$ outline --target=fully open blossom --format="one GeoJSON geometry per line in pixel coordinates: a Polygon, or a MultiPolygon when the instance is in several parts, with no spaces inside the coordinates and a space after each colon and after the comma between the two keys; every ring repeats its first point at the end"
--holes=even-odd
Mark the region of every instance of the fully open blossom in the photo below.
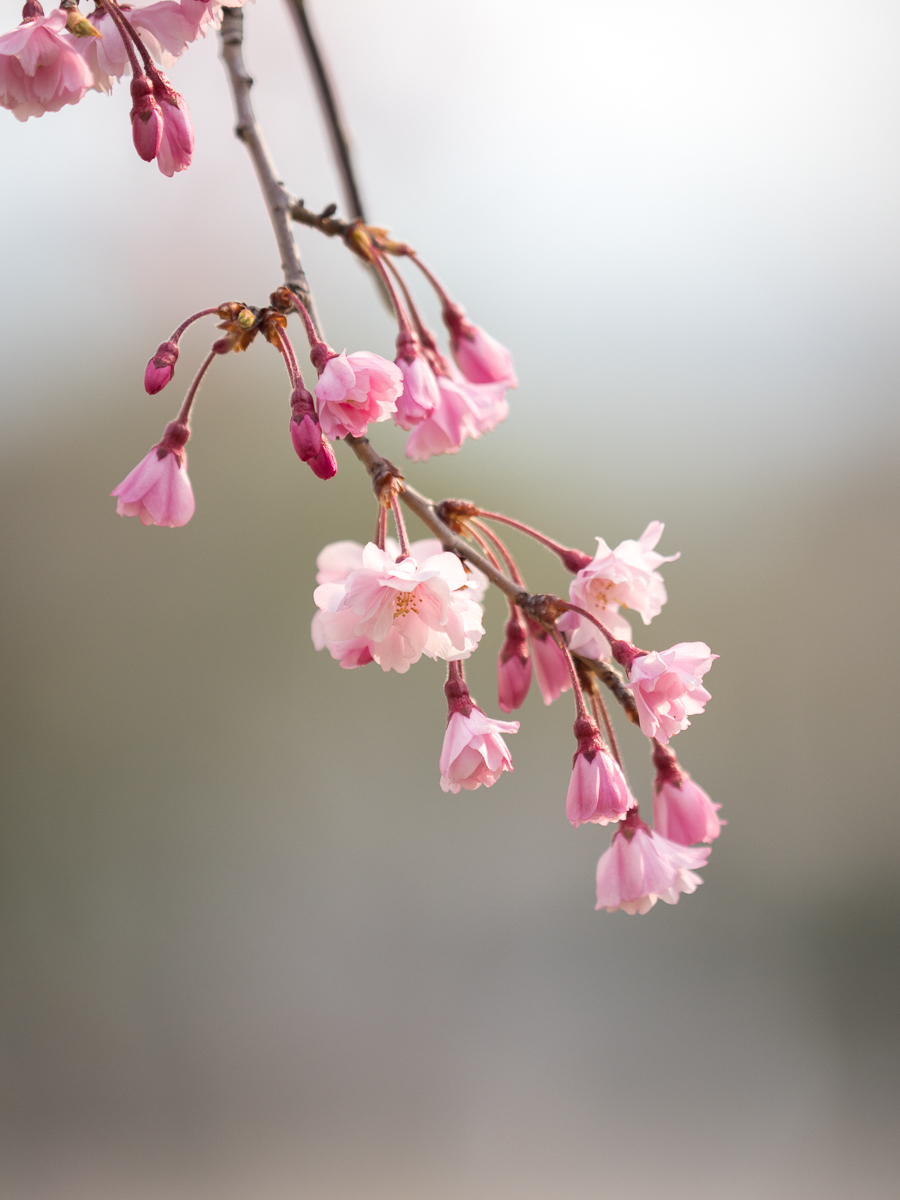
{"type": "Polygon", "coordinates": [[[642,733],[666,744],[669,738],[690,725],[689,717],[703,712],[710,695],[700,682],[716,657],[704,642],[680,643],[662,652],[652,652],[635,657],[628,668],[628,676],[637,707],[642,733]]]}
{"type": "Polygon", "coordinates": [[[510,352],[488,333],[470,322],[461,308],[456,305],[445,305],[443,316],[450,334],[451,350],[458,367],[467,380],[475,384],[502,383],[509,387],[517,387],[517,380],[510,352]]]}
{"type": "Polygon", "coordinates": [[[9,109],[20,122],[48,111],[55,112],[65,105],[78,103],[93,83],[93,77],[87,65],[75,47],[75,39],[64,33],[67,19],[64,10],[56,9],[48,16],[41,15],[24,21],[14,30],[0,36],[0,106],[9,109]]]}
{"type": "Polygon", "coordinates": [[[345,579],[321,583],[314,594],[319,611],[313,625],[313,639],[318,649],[326,646],[342,666],[358,666],[363,661],[375,660],[384,669],[405,673],[422,655],[451,661],[468,657],[483,634],[481,606],[473,597],[465,570],[457,555],[441,552],[419,559],[413,554],[397,563],[390,552],[369,542],[362,550],[362,566],[351,570],[345,579]]]}
{"type": "Polygon", "coordinates": [[[611,821],[621,821],[636,802],[628,786],[621,768],[602,744],[597,727],[592,720],[578,719],[574,727],[578,745],[573,761],[573,769],[566,800],[566,815],[575,828],[584,823],[607,824],[611,821]]]}
{"type": "Polygon", "coordinates": [[[187,475],[184,445],[188,437],[187,426],[173,421],[167,428],[163,438],[126,477],[110,495],[117,498],[117,513],[122,516],[139,516],[142,524],[175,527],[185,526],[193,514],[195,505],[191,485],[187,475]]]}
{"type": "MultiPolygon", "coordinates": [[[[636,610],[647,625],[660,612],[667,599],[663,579],[656,568],[665,562],[674,561],[679,555],[664,557],[654,551],[664,529],[663,523],[652,521],[637,541],[628,538],[611,550],[603,538],[597,538],[598,548],[593,560],[578,571],[569,588],[570,601],[590,612],[618,638],[631,640],[631,626],[618,610],[620,606],[636,610]]],[[[588,657],[601,659],[609,657],[609,645],[595,625],[581,614],[569,612],[561,618],[559,624],[569,635],[570,649],[588,657]]]]}
{"type": "Polygon", "coordinates": [[[571,688],[571,678],[565,656],[560,648],[549,633],[533,620],[527,619],[529,635],[529,643],[534,665],[534,671],[545,705],[551,705],[564,692],[571,688]]]}
{"type": "Polygon", "coordinates": [[[519,722],[498,721],[489,717],[473,703],[468,712],[456,711],[451,713],[446,730],[439,764],[442,790],[456,794],[462,789],[473,790],[483,785],[490,788],[504,771],[513,771],[512,759],[502,735],[516,733],[519,728],[519,722]]]}
{"type": "Polygon", "coordinates": [[[709,847],[685,847],[652,832],[637,816],[630,816],[614,836],[611,845],[599,860],[597,868],[597,909],[605,908],[609,913],[619,908],[632,915],[647,913],[660,899],[669,904],[677,904],[680,893],[691,894],[703,881],[694,871],[705,865],[710,852],[709,847]]]}
{"type": "Polygon", "coordinates": [[[530,686],[532,671],[532,662],[528,647],[527,631],[524,621],[518,609],[514,608],[506,625],[504,641],[498,656],[498,700],[500,709],[507,713],[519,708],[524,702],[530,686]]]}
{"type": "Polygon", "coordinates": [[[691,845],[698,842],[710,843],[719,836],[724,822],[716,815],[720,805],[713,803],[708,794],[681,769],[671,751],[657,743],[652,757],[657,770],[654,784],[654,824],[657,833],[680,845],[691,845]]]}
{"type": "Polygon", "coordinates": [[[332,440],[350,435],[363,436],[369,423],[384,421],[396,410],[396,402],[403,389],[403,376],[396,365],[371,352],[363,351],[348,354],[344,352],[331,358],[326,362],[315,388],[315,393],[319,403],[319,417],[323,432],[332,440]]]}

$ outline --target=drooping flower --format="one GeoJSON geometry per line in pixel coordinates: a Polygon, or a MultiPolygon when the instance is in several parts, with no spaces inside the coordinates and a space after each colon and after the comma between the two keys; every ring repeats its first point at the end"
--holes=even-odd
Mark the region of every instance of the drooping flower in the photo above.
{"type": "Polygon", "coordinates": [[[194,134],[191,116],[185,101],[171,86],[167,78],[160,72],[156,72],[153,78],[153,92],[162,117],[162,133],[157,156],[157,164],[161,172],[168,177],[187,168],[192,160],[194,145],[194,134]]]}
{"type": "Polygon", "coordinates": [[[433,371],[419,348],[413,341],[406,339],[401,346],[398,338],[398,354],[395,362],[403,377],[403,389],[398,397],[394,419],[396,424],[405,430],[410,430],[430,416],[439,402],[438,384],[433,371]]]}
{"type": "Polygon", "coordinates": [[[654,784],[654,822],[656,833],[683,846],[701,842],[710,843],[719,836],[724,822],[716,815],[722,805],[715,804],[708,795],[678,764],[673,753],[657,743],[652,757],[657,770],[654,784]]]}
{"type": "Polygon", "coordinates": [[[422,655],[451,661],[468,657],[483,634],[481,605],[473,599],[468,577],[458,557],[443,551],[420,560],[412,554],[396,563],[390,553],[369,542],[362,551],[362,567],[351,571],[345,580],[321,584],[314,594],[319,611],[312,632],[317,649],[327,646],[331,654],[345,666],[360,665],[356,660],[365,648],[382,669],[405,673],[422,655]]]}
{"type": "Polygon", "coordinates": [[[491,787],[504,771],[513,771],[512,758],[501,734],[517,733],[520,722],[505,722],[489,718],[472,700],[461,674],[452,671],[444,688],[448,701],[448,720],[439,764],[442,790],[457,794],[461,788],[472,791],[480,786],[491,787]]]}
{"type": "Polygon", "coordinates": [[[193,514],[195,505],[191,484],[187,475],[185,445],[190,433],[186,425],[175,421],[168,424],[163,438],[126,477],[110,495],[117,498],[117,513],[121,516],[139,516],[142,524],[175,527],[185,526],[193,514]]]}
{"type": "Polygon", "coordinates": [[[505,637],[498,656],[498,701],[500,709],[507,713],[519,708],[524,702],[530,686],[532,671],[532,663],[528,648],[527,631],[519,609],[514,606],[505,629],[505,637]]]}
{"type": "MultiPolygon", "coordinates": [[[[666,558],[654,551],[664,529],[663,523],[652,521],[638,540],[626,539],[612,551],[603,538],[597,538],[598,548],[593,560],[577,572],[569,587],[570,600],[593,614],[618,638],[631,640],[631,626],[619,612],[620,606],[636,610],[647,625],[659,613],[666,601],[665,585],[656,567],[679,558],[678,554],[666,558]]],[[[559,627],[567,632],[571,649],[589,658],[608,659],[610,651],[607,641],[593,623],[579,613],[569,612],[560,618],[559,627]]]]}
{"type": "Polygon", "coordinates": [[[39,15],[26,19],[14,30],[0,36],[0,106],[9,109],[19,121],[60,110],[65,105],[78,103],[93,84],[93,77],[86,63],[76,49],[72,38],[64,33],[66,26],[66,12],[57,8],[48,16],[39,15]]]}
{"type": "Polygon", "coordinates": [[[537,623],[527,618],[530,647],[534,665],[534,670],[545,705],[551,705],[564,692],[571,688],[571,679],[565,656],[550,634],[537,623]]]}
{"type": "Polygon", "coordinates": [[[350,435],[362,437],[369,423],[385,421],[396,409],[398,398],[403,388],[403,376],[396,365],[371,352],[362,351],[349,354],[345,352],[329,358],[321,372],[315,391],[319,406],[319,418],[324,434],[333,440],[350,435]]]}
{"type": "Polygon", "coordinates": [[[632,915],[647,913],[660,899],[669,904],[677,904],[680,893],[691,894],[703,881],[694,871],[704,866],[710,852],[709,847],[685,847],[652,832],[633,808],[597,864],[597,909],[605,908],[609,912],[620,909],[632,915]]]}
{"type": "Polygon", "coordinates": [[[611,821],[621,821],[636,801],[629,788],[621,768],[602,743],[596,723],[589,719],[580,718],[575,722],[574,730],[578,745],[573,760],[573,768],[566,799],[566,815],[575,828],[584,823],[607,824],[611,821]]]}
{"type": "Polygon", "coordinates": [[[510,352],[484,330],[470,322],[462,308],[454,304],[445,304],[443,311],[444,320],[450,334],[451,350],[458,367],[467,380],[475,384],[501,383],[509,387],[517,387],[517,380],[510,352]]]}
{"type": "Polygon", "coordinates": [[[648,737],[656,738],[665,745],[672,736],[690,725],[689,717],[702,712],[711,695],[702,685],[701,680],[717,657],[704,642],[678,643],[664,652],[652,652],[634,656],[628,666],[628,677],[637,707],[642,732],[648,737]]]}
{"type": "Polygon", "coordinates": [[[477,417],[470,390],[466,384],[453,379],[447,375],[438,374],[436,378],[438,390],[438,402],[430,414],[413,428],[406,445],[406,456],[415,461],[426,461],[434,455],[457,453],[467,437],[476,438],[480,436],[477,417]]]}

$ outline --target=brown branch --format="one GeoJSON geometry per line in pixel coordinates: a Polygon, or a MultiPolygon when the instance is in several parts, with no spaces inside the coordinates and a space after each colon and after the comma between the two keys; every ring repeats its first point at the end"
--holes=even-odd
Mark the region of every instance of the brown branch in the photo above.
{"type": "Polygon", "coordinates": [[[244,15],[242,9],[224,7],[220,34],[222,53],[232,91],[236,118],[235,134],[245,145],[251,157],[269,214],[279,251],[286,286],[298,294],[318,325],[310,290],[291,229],[290,213],[294,200],[282,183],[254,112],[250,95],[253,81],[245,65],[242,52],[244,15]]]}
{"type": "MultiPolygon", "coordinates": [[[[281,255],[285,284],[301,298],[319,328],[310,291],[291,228],[290,219],[315,227],[328,236],[339,236],[366,261],[365,236],[369,236],[384,253],[406,254],[407,248],[384,238],[383,231],[363,227],[360,221],[344,222],[333,217],[333,206],[316,215],[289,194],[280,180],[251,105],[250,92],[253,82],[243,61],[243,10],[225,7],[221,30],[222,53],[232,90],[237,120],[236,135],[246,146],[251,157],[281,255]],[[364,236],[361,242],[356,235],[361,230],[364,236]]],[[[555,620],[563,608],[557,597],[530,594],[521,583],[514,581],[465,540],[439,516],[434,503],[406,483],[397,469],[377,452],[368,439],[349,436],[344,439],[367,470],[378,495],[388,478],[396,480],[397,492],[404,505],[421,520],[445,548],[475,566],[515,604],[550,632],[555,632],[555,620]]],[[[608,664],[575,656],[579,662],[606,685],[634,723],[639,723],[635,703],[621,676],[608,664]]]]}

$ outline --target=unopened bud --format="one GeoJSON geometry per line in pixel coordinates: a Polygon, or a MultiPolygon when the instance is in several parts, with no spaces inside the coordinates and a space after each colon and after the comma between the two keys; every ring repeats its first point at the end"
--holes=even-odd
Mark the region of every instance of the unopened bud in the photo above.
{"type": "Polygon", "coordinates": [[[66,11],[66,29],[76,37],[102,37],[102,35],[79,10],[76,3],[68,3],[64,1],[60,6],[66,11]]]}
{"type": "Polygon", "coordinates": [[[44,10],[39,0],[26,0],[22,10],[22,22],[31,21],[36,18],[44,15],[44,10]]]}
{"type": "Polygon", "coordinates": [[[159,106],[153,96],[153,88],[150,80],[143,74],[132,79],[131,90],[133,105],[131,112],[133,139],[136,150],[143,160],[149,162],[155,159],[159,151],[163,134],[163,120],[159,106]]]}
{"type": "Polygon", "coordinates": [[[174,368],[179,355],[179,349],[176,343],[172,341],[161,343],[154,355],[148,362],[145,370],[144,383],[146,392],[151,395],[156,394],[169,384],[174,374],[174,368]]]}

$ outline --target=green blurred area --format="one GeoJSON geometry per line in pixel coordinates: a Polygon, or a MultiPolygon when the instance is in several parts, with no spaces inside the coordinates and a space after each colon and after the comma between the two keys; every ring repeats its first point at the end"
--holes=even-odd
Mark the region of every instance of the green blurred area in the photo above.
{"type": "MultiPolygon", "coordinates": [[[[668,608],[640,638],[650,648],[704,637],[720,655],[709,679],[714,701],[676,743],[681,760],[720,803],[729,822],[696,894],[639,919],[593,912],[593,867],[609,832],[567,826],[563,805],[573,743],[568,699],[548,710],[531,695],[512,743],[516,772],[492,789],[451,797],[439,790],[437,764],[444,719],[441,667],[424,659],[405,676],[341,668],[309,643],[315,554],[327,540],[368,538],[376,510],[363,471],[340,446],[338,478],[323,485],[293,457],[276,357],[256,350],[215,373],[201,393],[189,455],[198,513],[184,530],[161,530],[118,518],[106,494],[159,434],[169,401],[73,398],[74,417],[19,448],[3,468],[3,828],[0,844],[3,1130],[0,1194],[12,1197],[494,1197],[693,1196],[889,1196],[895,1168],[900,826],[893,763],[898,563],[894,447],[805,478],[705,488],[702,475],[635,489],[621,463],[599,470],[593,447],[576,441],[565,458],[539,445],[509,457],[502,429],[458,456],[408,471],[431,495],[460,494],[534,522],[571,545],[638,535],[651,517],[666,518],[668,608]],[[639,1127],[640,1150],[622,1142],[639,1127]]],[[[494,670],[504,606],[490,595],[486,637],[468,672],[477,699],[496,713],[494,670]]],[[[544,551],[519,543],[526,580],[535,589],[563,589],[564,573],[544,551]]],[[[644,740],[630,728],[621,730],[636,787],[649,799],[644,740]]],[[[376,440],[400,460],[399,434],[385,429],[376,440]]]]}

